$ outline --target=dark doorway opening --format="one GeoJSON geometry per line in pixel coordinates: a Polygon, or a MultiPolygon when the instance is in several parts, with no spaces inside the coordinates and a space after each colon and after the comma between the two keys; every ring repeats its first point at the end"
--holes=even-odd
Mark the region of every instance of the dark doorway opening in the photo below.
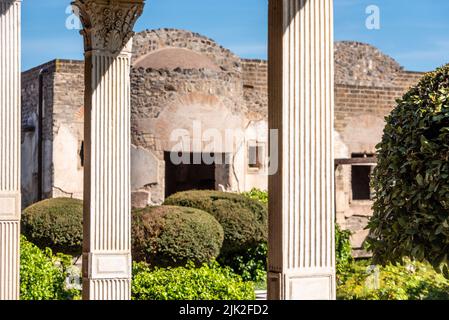
{"type": "MultiPolygon", "coordinates": [[[[215,190],[216,186],[215,172],[216,166],[215,162],[208,164],[203,161],[202,153],[191,153],[184,155],[184,159],[188,160],[187,163],[176,164],[172,162],[171,152],[165,152],[164,156],[165,164],[165,196],[168,197],[173,194],[178,192],[192,190],[215,190]]],[[[173,158],[179,157],[178,153],[174,153],[177,155],[173,158]]],[[[206,156],[210,157],[212,155],[209,154],[206,156]]]]}
{"type": "MultiPolygon", "coordinates": [[[[352,165],[352,196],[353,200],[372,200],[371,184],[371,176],[373,167],[368,165],[352,165]]],[[[371,157],[374,155],[358,154],[353,154],[351,158],[366,158],[371,157]]]]}

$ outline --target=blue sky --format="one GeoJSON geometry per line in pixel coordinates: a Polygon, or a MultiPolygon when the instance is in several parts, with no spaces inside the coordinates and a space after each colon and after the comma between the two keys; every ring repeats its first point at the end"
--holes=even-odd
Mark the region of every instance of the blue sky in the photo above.
{"type": "MultiPolygon", "coordinates": [[[[449,20],[447,16],[449,9],[449,0],[334,0],[335,8],[335,40],[355,40],[372,44],[393,57],[408,70],[428,71],[449,61],[449,20]],[[380,10],[380,30],[368,30],[364,24],[368,16],[365,12],[368,5],[377,5],[380,10]]],[[[136,26],[135,31],[164,27],[186,29],[201,33],[212,38],[242,57],[253,58],[266,58],[267,28],[267,0],[149,0],[143,15],[136,26]]],[[[24,70],[55,58],[82,59],[82,40],[77,30],[68,30],[65,24],[70,15],[66,10],[70,0],[23,0],[22,36],[23,40],[22,57],[24,70]]]]}

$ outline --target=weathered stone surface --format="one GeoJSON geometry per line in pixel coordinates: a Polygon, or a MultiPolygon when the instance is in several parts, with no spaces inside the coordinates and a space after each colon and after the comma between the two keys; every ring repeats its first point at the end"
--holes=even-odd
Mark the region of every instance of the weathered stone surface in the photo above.
{"type": "Polygon", "coordinates": [[[137,147],[133,145],[131,147],[131,190],[135,191],[148,185],[155,184],[159,182],[159,161],[153,153],[141,147],[137,147]]]}
{"type": "Polygon", "coordinates": [[[131,202],[132,208],[134,208],[138,209],[147,207],[150,202],[150,193],[148,192],[143,191],[140,191],[136,192],[132,192],[131,195],[131,202]]]}

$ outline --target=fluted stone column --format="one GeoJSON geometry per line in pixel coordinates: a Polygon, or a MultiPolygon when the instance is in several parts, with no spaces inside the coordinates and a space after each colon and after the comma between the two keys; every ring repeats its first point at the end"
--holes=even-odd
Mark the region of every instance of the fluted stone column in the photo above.
{"type": "Polygon", "coordinates": [[[279,130],[278,140],[270,141],[279,145],[279,171],[269,178],[270,204],[269,263],[269,299],[315,300],[335,299],[334,208],[333,147],[333,18],[333,0],[270,0],[269,17],[269,128],[279,130]]]}
{"type": "Polygon", "coordinates": [[[80,9],[80,17],[84,28],[82,32],[85,42],[85,77],[86,81],[85,100],[85,144],[86,148],[84,192],[84,234],[83,257],[83,298],[93,300],[123,300],[130,299],[131,264],[130,215],[130,62],[132,29],[143,8],[143,1],[119,0],[78,0],[73,3],[80,9]]]}
{"type": "Polygon", "coordinates": [[[20,189],[20,129],[21,125],[20,114],[20,31],[21,1],[0,0],[0,300],[14,300],[19,298],[19,245],[21,204],[20,189]]]}

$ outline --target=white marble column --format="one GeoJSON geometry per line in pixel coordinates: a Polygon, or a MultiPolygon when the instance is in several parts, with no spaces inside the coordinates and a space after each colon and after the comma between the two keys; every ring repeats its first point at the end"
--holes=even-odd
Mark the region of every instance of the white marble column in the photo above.
{"type": "Polygon", "coordinates": [[[334,209],[333,146],[333,109],[334,101],[333,78],[333,0],[270,0],[269,27],[269,120],[270,128],[279,130],[279,140],[270,142],[279,144],[279,172],[269,178],[270,204],[269,263],[269,299],[318,300],[335,299],[334,209]]]}
{"type": "Polygon", "coordinates": [[[21,205],[20,188],[20,129],[21,125],[20,98],[20,37],[21,1],[0,0],[0,300],[14,300],[19,298],[19,245],[21,205]]]}
{"type": "Polygon", "coordinates": [[[143,1],[119,0],[108,1],[104,0],[78,0],[73,3],[80,9],[80,16],[84,28],[82,32],[85,42],[85,77],[86,81],[85,112],[85,145],[84,220],[83,273],[83,298],[93,300],[123,300],[130,299],[131,271],[130,208],[130,64],[132,29],[143,8],[143,1]]]}

